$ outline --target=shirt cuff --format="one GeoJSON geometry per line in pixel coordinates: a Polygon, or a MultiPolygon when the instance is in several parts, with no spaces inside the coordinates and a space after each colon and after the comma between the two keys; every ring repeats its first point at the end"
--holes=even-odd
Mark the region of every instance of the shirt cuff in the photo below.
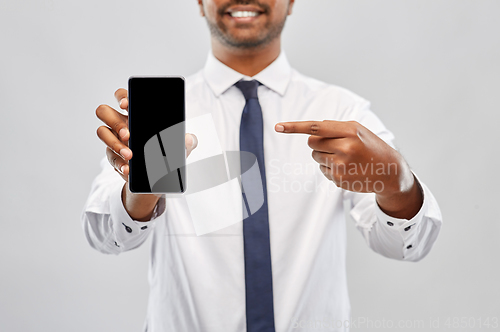
{"type": "Polygon", "coordinates": [[[165,212],[166,208],[165,196],[163,194],[155,206],[151,217],[149,221],[140,221],[132,219],[124,207],[122,199],[122,191],[124,183],[120,182],[111,192],[110,197],[110,214],[116,226],[122,226],[118,228],[127,233],[134,233],[136,234],[146,230],[153,224],[155,220],[165,212]]]}
{"type": "Polygon", "coordinates": [[[411,243],[417,233],[418,228],[423,219],[428,208],[428,201],[429,193],[427,188],[423,186],[417,176],[414,173],[415,178],[423,196],[423,202],[421,207],[417,214],[412,219],[401,219],[392,217],[383,212],[380,208],[378,204],[376,204],[376,215],[378,220],[386,230],[393,232],[398,232],[401,236],[404,242],[405,250],[411,250],[415,245],[411,243]]]}

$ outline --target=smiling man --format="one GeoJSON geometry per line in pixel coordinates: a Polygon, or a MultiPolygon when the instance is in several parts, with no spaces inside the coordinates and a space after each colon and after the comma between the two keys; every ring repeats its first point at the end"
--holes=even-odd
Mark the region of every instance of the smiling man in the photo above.
{"type": "MultiPolygon", "coordinates": [[[[186,80],[186,110],[188,119],[209,114],[213,120],[222,151],[248,151],[257,157],[264,195],[263,205],[254,214],[247,210],[243,221],[203,236],[196,236],[186,198],[131,194],[128,188],[128,162],[136,152],[128,148],[127,118],[108,105],[100,105],[95,113],[104,123],[96,132],[107,147],[102,172],[95,180],[82,217],[86,236],[90,244],[100,252],[117,254],[137,247],[153,235],[150,271],[150,296],[145,331],[200,331],[204,332],[237,331],[262,332],[283,331],[349,330],[350,309],[345,268],[346,240],[344,206],[349,206],[351,216],[370,248],[382,255],[397,260],[418,261],[428,254],[438,235],[442,221],[438,204],[427,187],[419,181],[403,158],[393,147],[393,136],[370,109],[369,102],[349,91],[309,78],[292,69],[281,47],[281,33],[288,15],[292,13],[294,0],[198,0],[201,15],[205,17],[211,32],[211,50],[204,68],[186,80]]],[[[200,139],[199,145],[195,133],[186,136],[187,154],[203,153],[211,148],[200,139]]],[[[127,91],[119,88],[115,94],[121,108],[128,110],[127,91]]],[[[202,211],[208,218],[215,211],[206,203],[202,211]]],[[[248,184],[242,176],[243,189],[248,184]]]]}

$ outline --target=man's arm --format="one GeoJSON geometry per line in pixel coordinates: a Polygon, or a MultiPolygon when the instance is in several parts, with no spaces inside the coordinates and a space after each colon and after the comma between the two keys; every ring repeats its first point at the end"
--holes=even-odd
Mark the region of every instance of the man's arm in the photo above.
{"type": "Polygon", "coordinates": [[[154,220],[165,212],[165,198],[159,198],[157,203],[150,213],[150,220],[148,221],[134,219],[127,211],[122,197],[122,193],[128,185],[114,170],[105,157],[101,162],[102,171],[93,181],[90,193],[81,215],[85,235],[90,245],[95,249],[103,253],[112,254],[118,254],[124,251],[130,250],[139,246],[146,240],[154,225],[154,220]]]}
{"type": "Polygon", "coordinates": [[[418,261],[424,258],[430,251],[438,236],[442,223],[442,218],[440,210],[436,200],[426,185],[417,179],[419,185],[422,189],[423,197],[424,201],[420,209],[414,217],[410,219],[394,218],[384,212],[377,204],[375,194],[371,193],[357,193],[344,191],[344,199],[347,203],[350,210],[350,215],[359,231],[360,231],[369,247],[374,251],[386,257],[399,260],[414,261],[418,261]]]}
{"type": "MultiPolygon", "coordinates": [[[[144,242],[151,229],[150,223],[165,211],[165,198],[154,194],[133,194],[128,187],[129,161],[132,157],[132,152],[128,147],[128,142],[130,135],[128,128],[128,116],[124,115],[107,105],[100,105],[96,111],[96,115],[105,125],[99,127],[97,131],[98,136],[106,146],[106,156],[101,165],[103,170],[94,181],[90,194],[82,214],[82,220],[88,241],[93,247],[102,252],[116,254],[122,251],[135,248],[144,242]]],[[[119,88],[114,94],[121,108],[128,111],[127,91],[119,88]]],[[[197,144],[196,136],[186,133],[186,155],[188,156],[197,144]]]]}
{"type": "Polygon", "coordinates": [[[308,144],[312,151],[312,156],[325,176],[339,187],[349,191],[368,193],[375,193],[380,207],[393,217],[409,219],[416,215],[423,202],[423,198],[413,174],[403,157],[394,149],[372,132],[356,121],[339,121],[326,120],[322,121],[304,121],[281,123],[276,125],[276,131],[286,133],[296,133],[309,134],[308,144]]]}
{"type": "MultiPolygon", "coordinates": [[[[391,146],[370,130],[357,121],[305,121],[278,123],[275,128],[277,132],[306,134],[310,135],[308,143],[312,150],[312,156],[325,176],[340,188],[345,189],[345,197],[351,200],[353,210],[351,212],[357,226],[362,232],[369,246],[375,251],[385,256],[403,260],[419,260],[427,254],[435,241],[441,225],[441,217],[438,205],[429,190],[419,182],[402,156],[391,146]]],[[[372,126],[378,134],[386,131],[382,124],[371,111],[366,109],[355,117],[372,126]]]]}

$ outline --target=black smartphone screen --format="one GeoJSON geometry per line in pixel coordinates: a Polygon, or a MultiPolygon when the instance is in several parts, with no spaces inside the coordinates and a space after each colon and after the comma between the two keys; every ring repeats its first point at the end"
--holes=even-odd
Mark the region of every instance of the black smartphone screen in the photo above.
{"type": "Polygon", "coordinates": [[[129,96],[129,129],[130,133],[129,146],[133,154],[132,158],[129,162],[130,167],[129,180],[130,191],[136,193],[181,193],[186,190],[185,145],[185,86],[183,77],[130,77],[128,82],[129,96]]]}

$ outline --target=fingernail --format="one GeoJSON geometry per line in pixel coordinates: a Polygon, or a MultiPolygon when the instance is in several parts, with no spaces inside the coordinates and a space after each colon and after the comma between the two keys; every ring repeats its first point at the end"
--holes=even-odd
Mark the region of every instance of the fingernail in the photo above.
{"type": "Polygon", "coordinates": [[[121,173],[124,174],[125,166],[126,165],[122,165],[120,168],[121,173]]]}
{"type": "Polygon", "coordinates": [[[195,135],[191,135],[192,139],[192,143],[191,148],[194,149],[197,145],[198,144],[197,137],[195,135]]]}
{"type": "Polygon", "coordinates": [[[122,107],[122,103],[124,102],[125,98],[122,98],[119,103],[120,107],[122,107]]]}
{"type": "Polygon", "coordinates": [[[122,128],[119,132],[119,136],[122,138],[125,138],[128,133],[128,130],[126,128],[122,128]]]}
{"type": "Polygon", "coordinates": [[[283,132],[284,130],[284,126],[279,124],[275,126],[275,130],[278,132],[283,132]]]}
{"type": "Polygon", "coordinates": [[[123,147],[120,151],[121,156],[125,158],[128,158],[130,155],[130,151],[129,153],[128,149],[124,148],[123,147]]]}

